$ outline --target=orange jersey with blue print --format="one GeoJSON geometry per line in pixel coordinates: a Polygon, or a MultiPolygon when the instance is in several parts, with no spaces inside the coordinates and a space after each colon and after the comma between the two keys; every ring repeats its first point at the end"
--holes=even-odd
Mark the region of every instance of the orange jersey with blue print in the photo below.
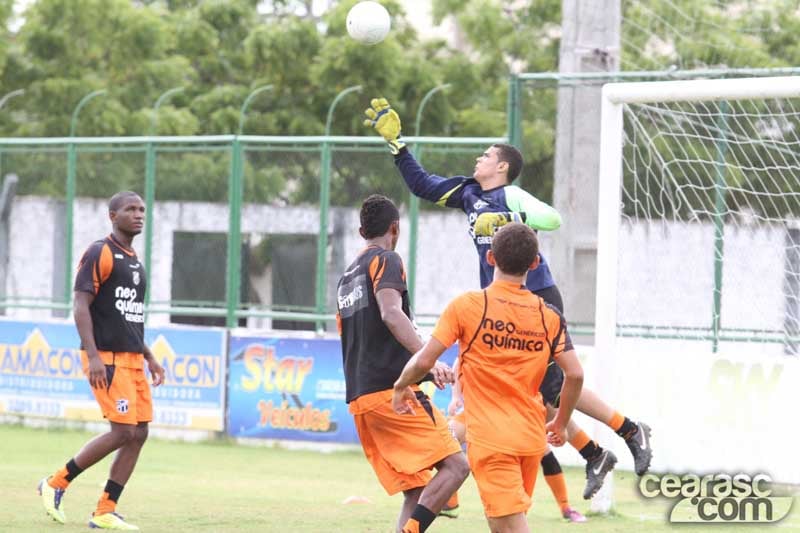
{"type": "Polygon", "coordinates": [[[539,390],[550,358],[572,349],[565,322],[560,313],[524,286],[504,281],[495,281],[483,291],[472,291],[461,295],[449,303],[431,335],[447,347],[458,341],[460,348],[459,382],[463,392],[467,442],[510,455],[538,455],[546,451],[545,410],[539,390]]]}

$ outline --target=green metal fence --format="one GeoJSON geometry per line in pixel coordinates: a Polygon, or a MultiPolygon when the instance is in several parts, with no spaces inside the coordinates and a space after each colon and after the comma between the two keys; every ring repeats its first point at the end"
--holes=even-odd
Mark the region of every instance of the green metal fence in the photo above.
{"type": "MultiPolygon", "coordinates": [[[[15,174],[19,177],[18,196],[41,195],[59,199],[63,208],[63,251],[56,259],[64,273],[52,297],[29,294],[22,288],[0,300],[0,308],[51,309],[62,313],[71,307],[73,275],[78,259],[73,252],[88,243],[74,241],[76,234],[100,237],[108,227],[89,226],[75,210],[76,198],[106,199],[118,190],[131,189],[142,193],[148,214],[142,249],[148,273],[155,269],[154,244],[159,226],[159,211],[154,207],[180,201],[206,202],[209,210],[218,205],[228,211],[224,252],[208,244],[210,253],[225,253],[224,272],[220,272],[219,289],[207,298],[201,286],[184,298],[147,298],[148,315],[164,313],[174,316],[224,317],[226,326],[235,326],[241,318],[255,317],[310,322],[320,329],[333,318],[334,308],[327,300],[329,207],[357,207],[366,195],[380,191],[409,207],[412,257],[408,258],[410,292],[414,295],[416,237],[414,233],[420,206],[409,203],[409,194],[382,139],[375,137],[310,136],[300,137],[222,135],[198,137],[30,138],[0,139],[0,175],[15,174]],[[296,208],[312,206],[320,215],[311,237],[316,248],[313,300],[308,305],[279,306],[250,299],[242,281],[243,240],[252,232],[242,231],[242,210],[249,205],[268,205],[275,208],[276,217],[296,217],[296,208]]],[[[406,140],[420,159],[441,175],[460,174],[474,165],[474,158],[490,143],[505,141],[501,138],[463,138],[410,137],[406,140]]],[[[258,249],[269,261],[269,245],[258,249]]],[[[254,264],[265,258],[258,256],[247,259],[254,264]]],[[[199,220],[196,231],[203,232],[204,224],[199,220]]]]}

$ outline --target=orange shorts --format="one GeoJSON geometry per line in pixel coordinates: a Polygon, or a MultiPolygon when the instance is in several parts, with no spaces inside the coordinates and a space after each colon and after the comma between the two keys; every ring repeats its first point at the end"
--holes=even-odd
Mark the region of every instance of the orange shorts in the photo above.
{"type": "Polygon", "coordinates": [[[444,415],[424,397],[423,403],[431,410],[416,405],[414,415],[399,415],[394,412],[391,402],[392,389],[364,395],[351,402],[350,407],[364,452],[382,485],[389,495],[427,485],[432,476],[430,471],[434,465],[449,456],[461,452],[460,446],[451,434],[444,415]]]}
{"type": "Polygon", "coordinates": [[[521,456],[505,454],[468,442],[467,451],[468,462],[476,482],[481,500],[487,517],[494,518],[520,513],[526,513],[531,505],[531,500],[542,455],[521,456]]]}
{"type": "MultiPolygon", "coordinates": [[[[104,389],[91,388],[96,400],[100,406],[103,416],[111,422],[135,425],[141,422],[151,422],[153,417],[153,410],[151,392],[144,371],[142,354],[136,354],[124,352],[114,352],[100,351],[99,355],[106,368],[108,387],[104,389]]],[[[88,376],[88,357],[85,351],[80,351],[84,374],[88,376]]]]}

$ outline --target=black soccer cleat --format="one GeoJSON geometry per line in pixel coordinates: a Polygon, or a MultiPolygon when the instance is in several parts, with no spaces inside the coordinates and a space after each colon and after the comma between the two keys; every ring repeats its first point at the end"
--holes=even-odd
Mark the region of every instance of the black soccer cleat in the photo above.
{"type": "Polygon", "coordinates": [[[633,457],[636,474],[640,476],[646,473],[650,466],[652,458],[652,449],[650,443],[651,427],[641,421],[637,425],[637,432],[625,441],[633,457]]]}
{"type": "Polygon", "coordinates": [[[583,494],[583,498],[587,500],[594,496],[603,485],[606,474],[612,470],[617,462],[616,456],[609,450],[604,450],[599,455],[587,462],[586,467],[586,484],[583,494]]]}

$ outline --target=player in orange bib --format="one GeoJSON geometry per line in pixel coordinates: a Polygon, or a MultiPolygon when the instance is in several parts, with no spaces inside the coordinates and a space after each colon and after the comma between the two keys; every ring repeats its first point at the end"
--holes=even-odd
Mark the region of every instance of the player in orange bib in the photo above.
{"type": "Polygon", "coordinates": [[[449,304],[440,318],[429,341],[409,361],[394,386],[393,407],[398,414],[413,414],[420,408],[410,386],[427,373],[444,351],[457,341],[460,348],[459,382],[463,392],[466,429],[467,455],[492,532],[517,533],[529,531],[525,515],[530,506],[539,463],[549,443],[560,447],[566,440],[566,428],[581,391],[583,374],[561,313],[524,286],[527,271],[538,266],[538,242],[534,231],[522,224],[512,222],[498,231],[487,254],[487,260],[495,266],[493,281],[485,290],[464,293],[449,304]],[[553,421],[545,423],[546,412],[539,389],[551,356],[565,374],[559,407],[553,421]]]}

